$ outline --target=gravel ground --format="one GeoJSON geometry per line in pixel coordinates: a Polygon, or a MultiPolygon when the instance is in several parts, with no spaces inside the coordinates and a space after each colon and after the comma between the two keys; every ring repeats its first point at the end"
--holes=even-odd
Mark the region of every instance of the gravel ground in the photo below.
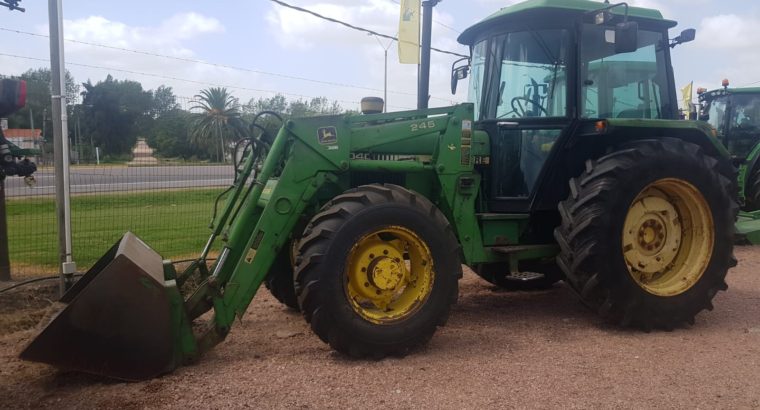
{"type": "MultiPolygon", "coordinates": [[[[550,408],[760,408],[760,248],[738,248],[739,267],[729,273],[729,291],[716,296],[714,311],[700,313],[694,326],[667,332],[642,333],[608,326],[580,305],[564,284],[538,293],[510,293],[497,291],[469,271],[460,284],[460,299],[447,326],[441,329],[427,347],[405,358],[376,361],[354,361],[335,353],[312,334],[300,315],[284,309],[265,291],[259,292],[242,323],[237,323],[229,338],[196,364],[157,379],[139,383],[123,383],[75,373],[63,373],[46,366],[19,362],[14,356],[32,331],[0,331],[0,407],[5,408],[286,408],[550,408]]],[[[13,291],[0,298],[14,297],[13,291]]]]}

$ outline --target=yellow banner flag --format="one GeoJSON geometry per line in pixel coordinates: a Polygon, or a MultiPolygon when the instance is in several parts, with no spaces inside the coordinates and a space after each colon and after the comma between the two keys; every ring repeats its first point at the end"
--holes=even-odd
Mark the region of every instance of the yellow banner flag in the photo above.
{"type": "Polygon", "coordinates": [[[688,110],[690,110],[692,102],[693,92],[693,82],[691,82],[691,83],[681,89],[682,93],[682,98],[683,106],[684,110],[688,112],[688,110]]]}
{"type": "Polygon", "coordinates": [[[400,5],[400,17],[398,39],[399,37],[398,46],[399,62],[402,64],[420,64],[420,0],[401,0],[400,5]]]}

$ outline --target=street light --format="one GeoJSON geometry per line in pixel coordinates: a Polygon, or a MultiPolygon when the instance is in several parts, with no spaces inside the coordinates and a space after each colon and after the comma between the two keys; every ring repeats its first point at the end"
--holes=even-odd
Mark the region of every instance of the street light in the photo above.
{"type": "Polygon", "coordinates": [[[383,112],[387,112],[388,101],[387,94],[388,72],[388,50],[393,43],[393,40],[390,40],[387,46],[384,46],[380,39],[375,35],[370,33],[369,35],[373,36],[378,42],[384,51],[384,103],[383,112]]]}

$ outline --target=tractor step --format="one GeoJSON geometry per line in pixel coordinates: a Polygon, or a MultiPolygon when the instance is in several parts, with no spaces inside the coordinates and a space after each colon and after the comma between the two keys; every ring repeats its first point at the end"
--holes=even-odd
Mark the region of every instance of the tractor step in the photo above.
{"type": "Polygon", "coordinates": [[[504,246],[489,247],[492,252],[505,255],[514,256],[532,254],[536,254],[540,256],[544,255],[551,256],[556,254],[558,250],[557,245],[526,245],[504,246]]]}
{"type": "Polygon", "coordinates": [[[505,278],[508,280],[517,281],[527,282],[542,279],[546,276],[543,273],[533,272],[526,271],[528,272],[514,272],[507,274],[505,278]]]}

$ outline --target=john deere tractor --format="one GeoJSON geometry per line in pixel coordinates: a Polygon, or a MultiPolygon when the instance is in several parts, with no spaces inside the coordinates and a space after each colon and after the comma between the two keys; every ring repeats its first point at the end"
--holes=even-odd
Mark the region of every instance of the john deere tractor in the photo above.
{"type": "Polygon", "coordinates": [[[748,211],[760,211],[760,88],[729,88],[729,81],[724,79],[723,88],[710,91],[700,90],[699,97],[702,108],[699,116],[701,120],[709,122],[716,132],[718,138],[727,148],[731,155],[735,165],[739,167],[739,186],[741,196],[744,200],[744,208],[748,211]]]}
{"type": "Polygon", "coordinates": [[[65,307],[25,349],[21,358],[128,380],[149,378],[196,359],[227,336],[237,318],[243,315],[261,284],[266,282],[277,298],[302,312],[317,337],[346,356],[376,358],[405,354],[427,342],[446,320],[457,298],[463,263],[495,285],[513,288],[545,287],[564,279],[584,304],[614,323],[644,328],[672,328],[693,320],[726,285],[726,272],[737,263],[733,256],[734,223],[738,214],[736,173],[727,151],[713,137],[707,123],[678,121],[670,48],[693,38],[693,30],[669,40],[668,30],[677,24],[654,10],[582,0],[531,0],[502,9],[466,30],[458,40],[471,47],[471,59],[453,69],[453,84],[469,76],[469,103],[449,107],[382,114],[370,99],[363,114],[286,120],[276,135],[269,135],[256,119],[249,139],[241,140],[235,181],[214,220],[212,235],[198,259],[181,273],[132,234],[127,234],[62,297],[65,307]],[[215,247],[221,250],[214,261],[208,256],[215,247]]]}

